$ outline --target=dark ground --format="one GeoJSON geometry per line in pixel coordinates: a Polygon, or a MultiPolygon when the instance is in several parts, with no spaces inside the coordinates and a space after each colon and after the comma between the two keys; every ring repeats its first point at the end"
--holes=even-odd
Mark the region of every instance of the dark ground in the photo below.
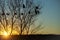
{"type": "Polygon", "coordinates": [[[45,35],[47,34],[43,35],[39,34],[41,35],[24,35],[18,36],[20,35],[16,35],[12,36],[14,35],[7,37],[9,38],[3,38],[0,34],[0,40],[60,40],[60,35],[53,35],[51,34],[47,35],[49,34],[45,35]]]}

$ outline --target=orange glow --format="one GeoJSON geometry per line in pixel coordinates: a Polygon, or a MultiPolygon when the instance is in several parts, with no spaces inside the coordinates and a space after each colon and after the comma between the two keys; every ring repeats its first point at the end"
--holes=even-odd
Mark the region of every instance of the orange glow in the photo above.
{"type": "Polygon", "coordinates": [[[14,30],[13,29],[12,34],[10,29],[9,31],[8,29],[7,33],[5,30],[1,31],[0,30],[0,35],[7,36],[9,36],[10,34],[11,33],[11,35],[15,35],[19,35],[19,32],[16,32],[19,30],[14,30]]]}
{"type": "Polygon", "coordinates": [[[13,30],[12,35],[19,35],[19,33],[15,30],[13,30]]]}
{"type": "Polygon", "coordinates": [[[3,35],[3,36],[9,36],[9,35],[19,35],[19,30],[17,30],[17,28],[16,28],[12,30],[12,33],[11,33],[11,26],[10,25],[6,28],[6,30],[3,29],[0,30],[0,35],[3,35]],[[10,34],[11,33],[11,34],[10,34]]]}
{"type": "Polygon", "coordinates": [[[3,33],[3,36],[9,36],[9,32],[8,34],[5,30],[3,33]]]}
{"type": "MultiPolygon", "coordinates": [[[[2,33],[0,30],[0,35],[7,36],[9,36],[11,32],[7,31],[6,33],[6,31],[2,31],[2,33]]],[[[13,30],[11,35],[19,35],[19,33],[17,31],[13,30]]]]}

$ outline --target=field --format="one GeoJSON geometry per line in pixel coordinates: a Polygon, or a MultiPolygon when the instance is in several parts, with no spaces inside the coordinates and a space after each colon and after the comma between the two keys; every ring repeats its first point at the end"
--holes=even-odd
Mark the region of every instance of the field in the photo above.
{"type": "Polygon", "coordinates": [[[3,37],[1,34],[0,36],[0,40],[60,40],[60,35],[54,35],[50,34],[48,35],[24,35],[18,36],[20,35],[14,35],[6,37],[3,37]]]}

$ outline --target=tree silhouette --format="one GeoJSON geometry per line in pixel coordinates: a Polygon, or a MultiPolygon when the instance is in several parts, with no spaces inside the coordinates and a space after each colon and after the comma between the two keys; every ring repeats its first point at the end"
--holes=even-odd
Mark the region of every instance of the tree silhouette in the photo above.
{"type": "MultiPolygon", "coordinates": [[[[7,0],[6,2],[4,0],[2,4],[2,0],[0,1],[0,11],[2,12],[0,13],[0,22],[1,24],[0,25],[3,25],[4,29],[7,29],[8,25],[10,25],[11,26],[11,32],[10,32],[10,35],[12,35],[13,30],[20,30],[18,31],[19,32],[19,35],[23,35],[23,34],[29,34],[29,33],[33,33],[34,30],[37,30],[37,28],[40,28],[38,27],[33,29],[33,30],[30,30],[32,24],[33,25],[34,22],[36,21],[36,17],[37,17],[37,15],[39,15],[40,14],[40,10],[41,8],[40,5],[35,5],[35,3],[33,2],[33,0],[7,0]],[[3,20],[5,20],[5,22],[2,22],[3,20]],[[5,23],[6,24],[6,26],[3,23],[5,23]],[[6,11],[5,11],[5,8],[6,8],[6,11]],[[6,11],[9,13],[6,13],[6,11]],[[7,6],[7,8],[5,6],[7,6]],[[4,19],[3,17],[5,17],[4,19]],[[8,4],[6,5],[6,4],[8,4]],[[5,6],[4,5],[5,5],[5,6]],[[1,10],[2,10],[2,11],[1,10]],[[8,11],[7,10],[8,10],[8,11]],[[2,13],[2,14],[1,13],[2,13]]],[[[41,25],[40,25],[41,26],[41,25]]],[[[6,31],[6,30],[5,31],[6,31]]]]}
{"type": "Polygon", "coordinates": [[[5,11],[5,0],[0,0],[0,23],[1,25],[0,26],[3,26],[4,30],[7,31],[6,28],[8,24],[7,21],[7,19],[5,11]]]}

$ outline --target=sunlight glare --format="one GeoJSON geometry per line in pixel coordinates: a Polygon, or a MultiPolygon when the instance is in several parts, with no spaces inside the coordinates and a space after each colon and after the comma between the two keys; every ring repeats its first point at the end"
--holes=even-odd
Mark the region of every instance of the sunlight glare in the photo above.
{"type": "Polygon", "coordinates": [[[8,36],[9,34],[9,32],[8,34],[5,30],[3,33],[4,36],[8,36]]]}

